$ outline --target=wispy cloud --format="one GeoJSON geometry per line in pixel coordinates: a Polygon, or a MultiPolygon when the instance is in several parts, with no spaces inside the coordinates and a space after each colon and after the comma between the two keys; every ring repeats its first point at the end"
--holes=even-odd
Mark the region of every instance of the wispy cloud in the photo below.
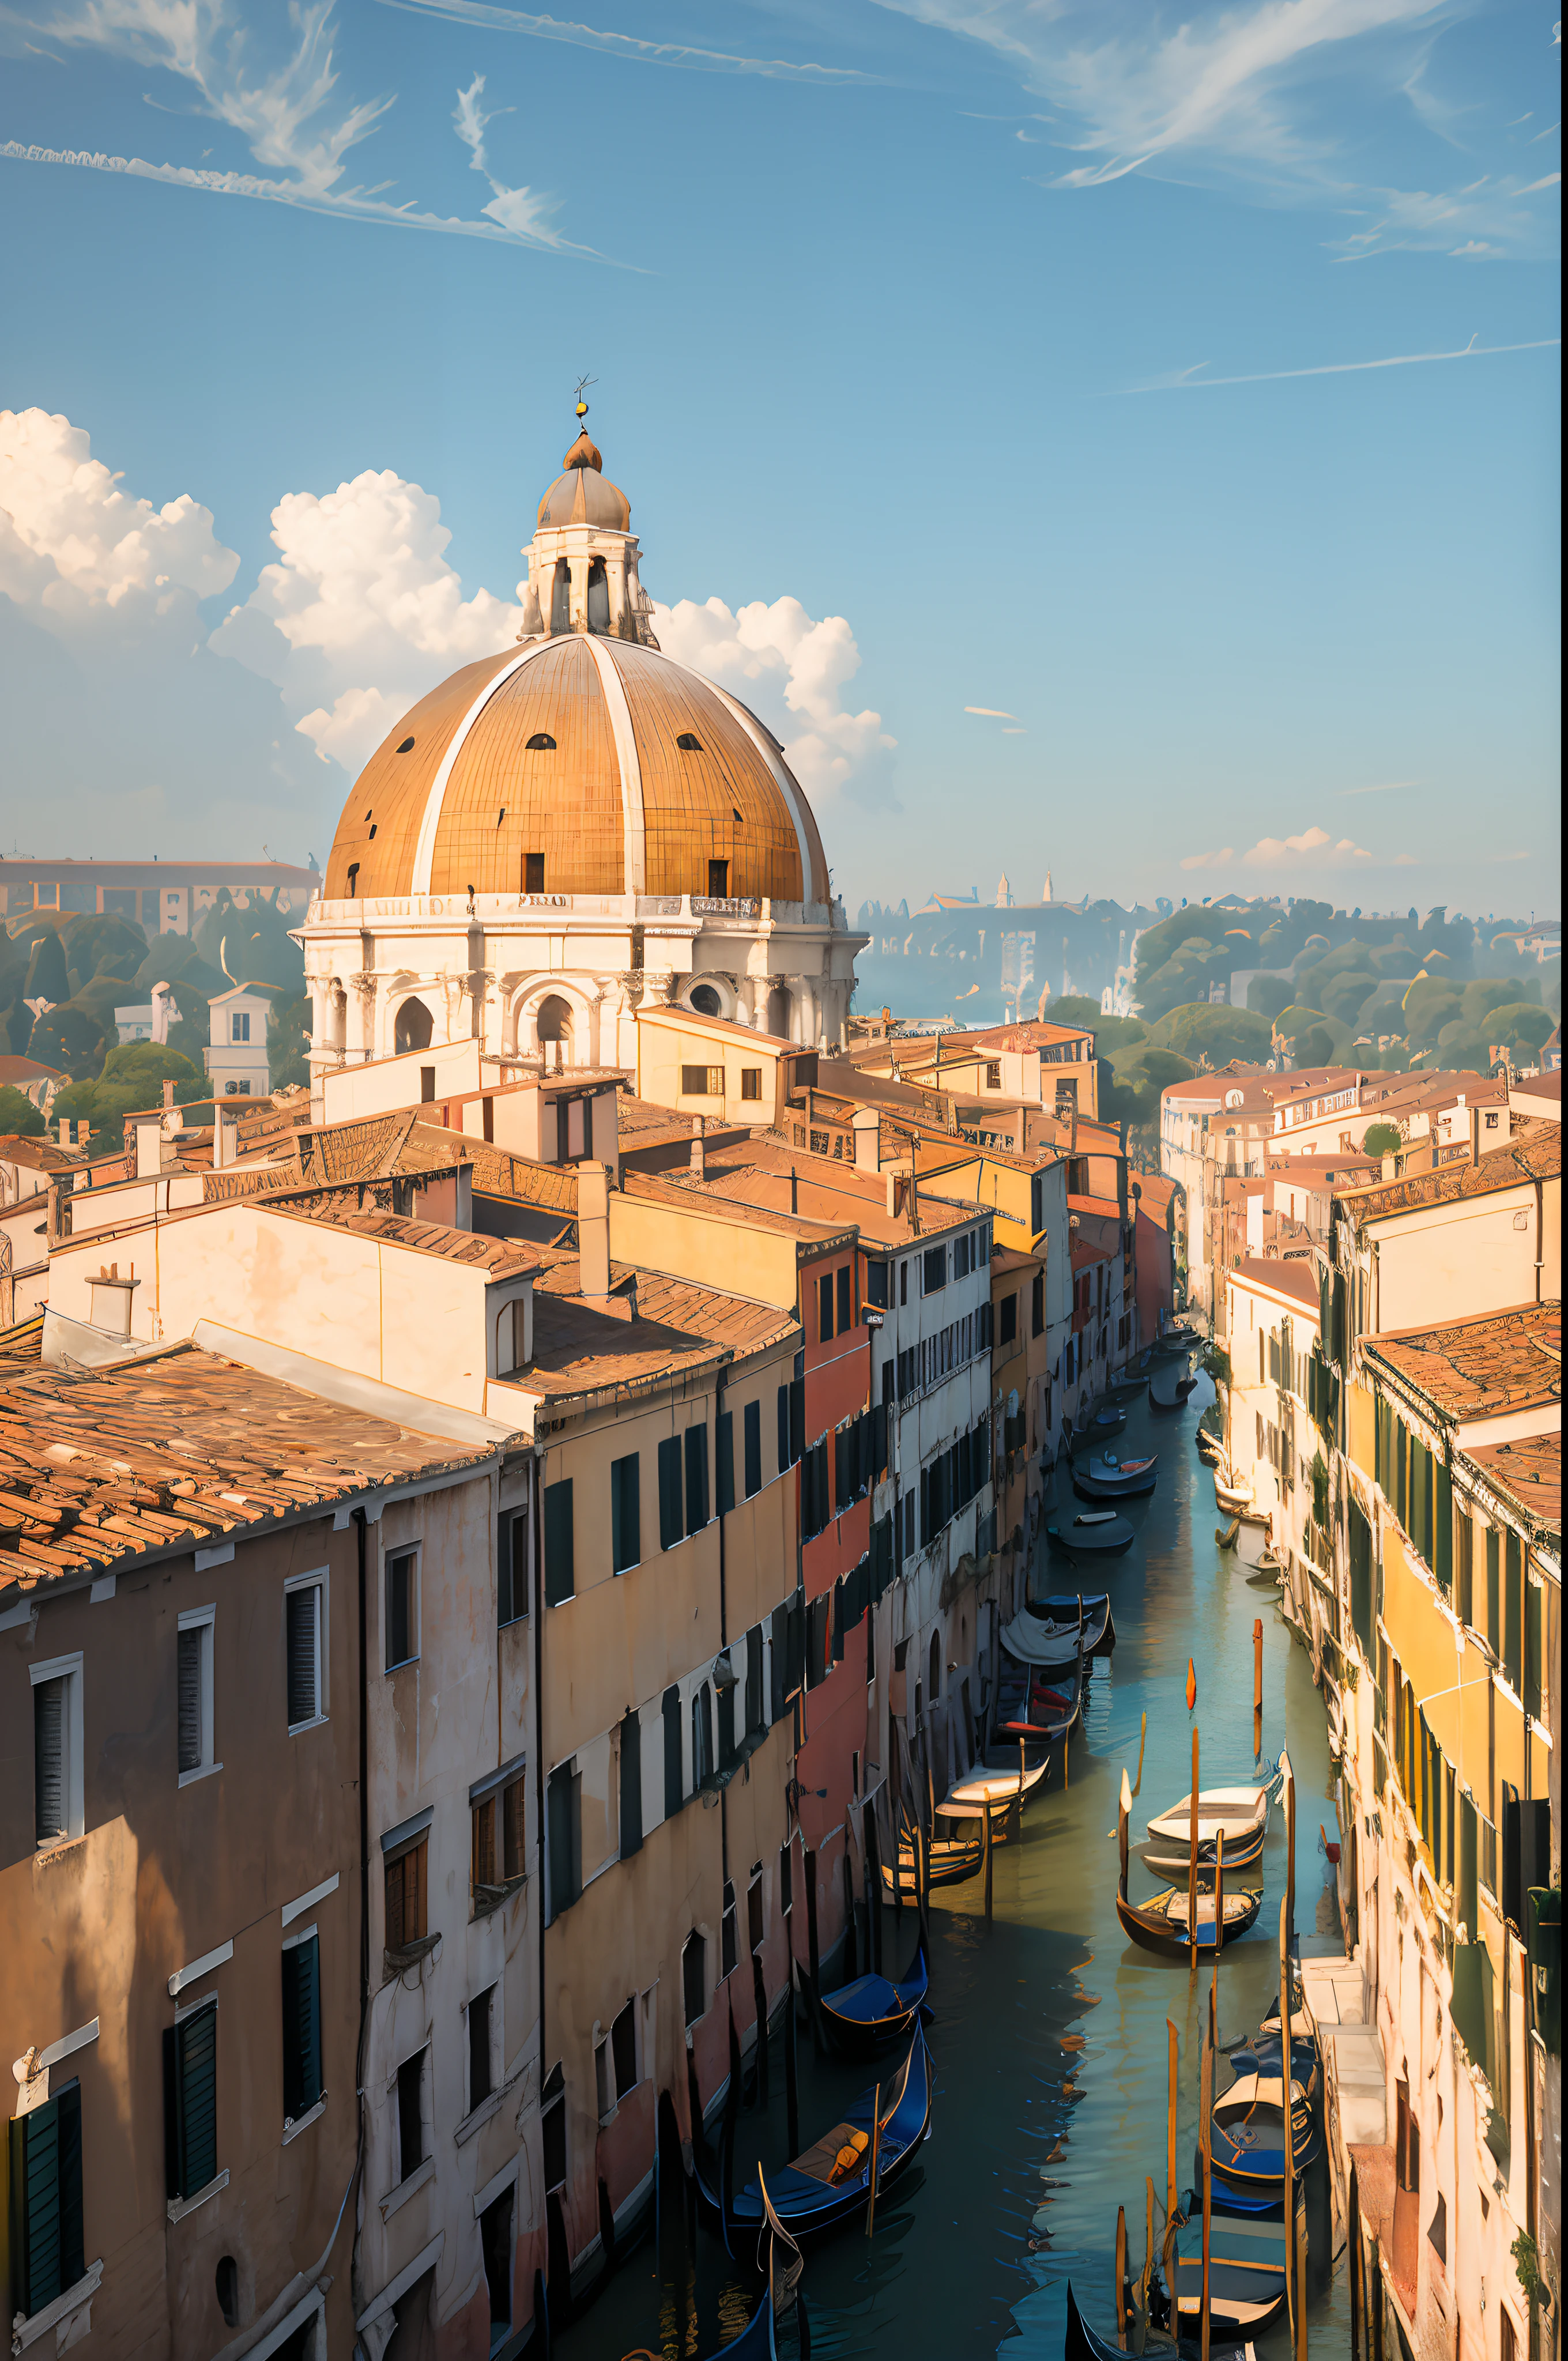
{"type": "Polygon", "coordinates": [[[1412,857],[1407,853],[1387,858],[1376,856],[1347,837],[1335,840],[1328,830],[1315,825],[1284,838],[1265,837],[1238,855],[1233,846],[1201,851],[1181,859],[1179,865],[1183,871],[1219,871],[1238,861],[1241,866],[1270,870],[1353,868],[1367,863],[1376,867],[1409,865],[1412,857]]]}
{"type": "Polygon", "coordinates": [[[1482,348],[1474,340],[1463,348],[1212,378],[1199,373],[1210,365],[1201,363],[1147,383],[1116,390],[1133,394],[1233,386],[1399,368],[1444,361],[1456,361],[1559,347],[1562,338],[1553,337],[1482,348]]]}
{"type": "MultiPolygon", "coordinates": [[[[313,0],[290,9],[291,48],[269,70],[253,67],[251,40],[226,0],[84,0],[49,23],[47,32],[62,44],[94,48],[170,73],[195,93],[198,111],[241,135],[262,172],[225,170],[12,140],[0,144],[0,158],[123,174],[210,193],[249,198],[343,218],[499,241],[604,259],[562,237],[548,223],[556,201],[527,189],[508,187],[476,159],[493,192],[479,219],[447,216],[390,199],[387,184],[345,185],[347,158],[377,128],[395,103],[394,93],[348,104],[337,94],[332,0],[313,0]]],[[[463,106],[477,95],[459,93],[457,132],[472,148],[463,106]]]]}
{"type": "Polygon", "coordinates": [[[382,5],[478,28],[519,34],[587,49],[632,61],[710,72],[754,75],[827,85],[868,83],[879,79],[858,70],[729,53],[682,44],[661,42],[489,5],[488,0],[382,0],[382,5]]]}
{"type": "Polygon", "coordinates": [[[963,709],[968,714],[987,718],[995,718],[1009,721],[1016,721],[1016,716],[998,708],[987,708],[975,706],[966,706],[963,709]]]}

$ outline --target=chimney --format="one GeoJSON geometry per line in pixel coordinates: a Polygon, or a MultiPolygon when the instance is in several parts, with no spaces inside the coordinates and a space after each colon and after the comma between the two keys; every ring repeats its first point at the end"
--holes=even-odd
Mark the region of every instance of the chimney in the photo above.
{"type": "Polygon", "coordinates": [[[129,1339],[131,1333],[131,1293],[139,1283],[133,1275],[123,1279],[118,1275],[117,1261],[105,1268],[102,1267],[96,1278],[89,1278],[90,1320],[92,1325],[121,1338],[129,1339]]]}
{"type": "Polygon", "coordinates": [[[577,1166],[577,1225],[579,1254],[579,1292],[586,1297],[608,1297],[610,1286],[609,1200],[609,1170],[603,1162],[589,1159],[577,1166]]]}
{"type": "Polygon", "coordinates": [[[706,1180],[705,1117],[700,1113],[692,1119],[692,1144],[690,1151],[690,1176],[698,1181],[706,1180]]]}
{"type": "Polygon", "coordinates": [[[1473,1167],[1477,1165],[1480,1159],[1481,1111],[1478,1105],[1473,1105],[1469,1108],[1470,1150],[1470,1161],[1473,1167]]]}
{"type": "Polygon", "coordinates": [[[874,1108],[860,1108],[855,1111],[851,1118],[855,1167],[859,1170],[875,1173],[880,1168],[880,1117],[874,1108]]]}
{"type": "Polygon", "coordinates": [[[136,1175],[138,1180],[159,1177],[161,1168],[161,1125],[158,1120],[143,1120],[137,1121],[135,1127],[136,1175]]]}
{"type": "Polygon", "coordinates": [[[1387,1181],[1394,1180],[1397,1176],[1397,1156],[1392,1153],[1385,1153],[1381,1159],[1381,1180],[1387,1181]]]}
{"type": "Polygon", "coordinates": [[[162,1085],[162,1104],[166,1111],[172,1110],[174,1105],[174,1082],[172,1079],[166,1079],[162,1085]]]}
{"type": "Polygon", "coordinates": [[[214,1106],[214,1170],[225,1169],[233,1164],[237,1157],[237,1121],[236,1114],[220,1105],[214,1106]]]}

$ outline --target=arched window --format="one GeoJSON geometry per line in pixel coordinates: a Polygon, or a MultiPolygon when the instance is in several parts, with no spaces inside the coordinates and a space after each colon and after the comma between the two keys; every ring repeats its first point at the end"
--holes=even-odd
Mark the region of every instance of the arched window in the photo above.
{"type": "Polygon", "coordinates": [[[536,1033],[541,1043],[556,1042],[570,1044],[573,1037],[573,1013],[570,1005],[561,995],[551,994],[539,1005],[536,1033]]]}
{"type": "Polygon", "coordinates": [[[570,629],[570,581],[569,567],[564,559],[555,565],[551,600],[550,629],[552,634],[569,632],[570,629]]]}
{"type": "Polygon", "coordinates": [[[554,737],[545,731],[533,733],[526,742],[525,751],[557,751],[557,742],[554,737]]]}
{"type": "Polygon", "coordinates": [[[421,1000],[411,997],[402,1004],[398,1012],[395,1024],[395,1050],[397,1054],[423,1049],[431,1046],[433,1021],[430,1010],[421,1000]]]}
{"type": "Polygon", "coordinates": [[[928,1664],[928,1687],[930,1699],[934,1702],[939,1698],[941,1692],[941,1653],[940,1634],[939,1631],[933,1632],[929,1647],[928,1664]]]}
{"type": "Polygon", "coordinates": [[[711,1017],[721,1017],[722,1005],[718,993],[713,987],[706,984],[698,984],[690,991],[689,1004],[694,1012],[711,1017]]]}
{"type": "Polygon", "coordinates": [[[595,557],[590,564],[587,588],[587,624],[590,631],[608,632],[609,626],[609,613],[608,580],[604,560],[595,557]]]}

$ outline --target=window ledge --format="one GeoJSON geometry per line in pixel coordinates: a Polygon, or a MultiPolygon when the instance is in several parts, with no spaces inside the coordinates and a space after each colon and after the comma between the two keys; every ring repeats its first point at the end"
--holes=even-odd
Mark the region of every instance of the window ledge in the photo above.
{"type": "Polygon", "coordinates": [[[477,1920],[491,1915],[528,1881],[526,1872],[494,1885],[476,1885],[473,1896],[473,1917],[477,1920]]]}
{"type": "Polygon", "coordinates": [[[229,2180],[228,2169],[225,2169],[203,2188],[188,2197],[168,2201],[167,2214],[170,2223],[179,2222],[205,2203],[227,2186],[229,2180]]]}
{"type": "Polygon", "coordinates": [[[319,1713],[306,1720],[288,1725],[288,1735],[291,1737],[302,1734],[324,1725],[330,1717],[323,1713],[319,1713]]]}
{"type": "Polygon", "coordinates": [[[430,2156],[379,2202],[379,2208],[384,2224],[422,2189],[433,2180],[435,2173],[435,2159],[430,2156]]]}
{"type": "Polygon", "coordinates": [[[199,1765],[189,1771],[179,1773],[178,1780],[179,1788],[182,1789],[210,1776],[222,1772],[224,1766],[221,1762],[199,1765]]]}
{"type": "Polygon", "coordinates": [[[466,2144],[484,2124],[499,2112],[502,2100],[502,2089],[495,2089],[456,2125],[454,2134],[455,2145],[460,2147],[466,2144]]]}
{"type": "Polygon", "coordinates": [[[411,1944],[397,1949],[387,1948],[384,1952],[384,1982],[401,1974],[411,1968],[421,1966],[427,1958],[434,1960],[442,1941],[442,1935],[438,1932],[427,1936],[411,1944]]]}
{"type": "Polygon", "coordinates": [[[101,2257],[89,2266],[80,2280],[34,2314],[13,2322],[12,2351],[21,2353],[50,2331],[65,2326],[78,2311],[89,2305],[102,2280],[104,2265],[101,2257]]]}
{"type": "Polygon", "coordinates": [[[324,2091],[313,2106],[300,2117],[286,2121],[281,2136],[281,2145],[287,2145],[315,2123],[324,2112],[327,2104],[328,2094],[324,2091]]]}

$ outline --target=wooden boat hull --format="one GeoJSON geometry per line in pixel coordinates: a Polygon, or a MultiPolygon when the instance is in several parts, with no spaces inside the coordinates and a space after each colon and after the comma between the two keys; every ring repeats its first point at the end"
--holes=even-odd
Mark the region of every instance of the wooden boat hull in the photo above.
{"type": "MultiPolygon", "coordinates": [[[[930,1846],[927,1881],[931,1889],[965,1883],[978,1873],[983,1863],[983,1834],[976,1820],[976,1833],[959,1840],[936,1839],[930,1846]]],[[[912,1849],[901,1846],[895,1882],[894,1870],[885,1861],[881,1865],[883,1898],[890,1903],[897,1899],[913,1904],[918,1896],[912,1849]]]]}
{"type": "MultiPolygon", "coordinates": [[[[1265,1785],[1200,1790],[1198,1797],[1198,1834],[1200,1848],[1212,1849],[1223,1828],[1225,1839],[1227,1864],[1233,1857],[1232,1849],[1260,1840],[1266,1835],[1269,1815],[1270,1789],[1265,1785]]],[[[1184,1861],[1190,1840],[1190,1796],[1184,1796],[1167,1810],[1152,1816],[1146,1825],[1150,1840],[1181,1851],[1184,1861]]]]}
{"type": "Polygon", "coordinates": [[[1126,1554],[1135,1537],[1134,1529],[1119,1518],[1111,1526],[1102,1530],[1076,1527],[1064,1530],[1054,1524],[1047,1526],[1047,1538],[1052,1551],[1071,1560],[1083,1557],[1119,1557],[1126,1554]]]}
{"type": "MultiPolygon", "coordinates": [[[[1117,1913],[1124,1932],[1135,1945],[1158,1956],[1186,1961],[1192,1949],[1185,1922],[1172,1916],[1168,1906],[1174,1898],[1185,1911],[1187,1894],[1173,1888],[1151,1904],[1135,1905],[1117,1894],[1117,1913]]],[[[1262,1900],[1261,1889],[1224,1893],[1223,1949],[1245,1935],[1255,1921],[1262,1900]]],[[[1197,1949],[1200,1959],[1215,1956],[1215,1916],[1199,1912],[1197,1949]]]]}
{"type": "Polygon", "coordinates": [[[912,2034],[929,1990],[929,1969],[923,1940],[903,1978],[896,1982],[873,1972],[818,1997],[818,2016],[831,2046],[842,2056],[869,2059],[892,2048],[912,2034]]]}
{"type": "MultiPolygon", "coordinates": [[[[793,2162],[768,2175],[768,2197],[777,2216],[798,2244],[811,2243],[852,2222],[863,2224],[870,2190],[872,2119],[876,2091],[863,2091],[847,2110],[843,2122],[793,2162]],[[856,2134],[864,2135],[857,2163],[834,2182],[824,2177],[834,2143],[856,2134]]],[[[879,2197],[904,2173],[930,2131],[931,2059],[923,2032],[917,2026],[903,2072],[882,2115],[877,2188],[879,2197]]],[[[750,2183],[731,2199],[725,2194],[723,2169],[714,2175],[711,2152],[705,2140],[694,2158],[698,2203],[718,2228],[731,2256],[751,2250],[767,2215],[759,2184],[750,2183]]]]}
{"type": "MultiPolygon", "coordinates": [[[[1190,1870],[1190,1847],[1179,1847],[1162,1839],[1152,1839],[1137,1849],[1139,1859],[1152,1873],[1171,1879],[1185,1879],[1190,1870]]],[[[1252,1840],[1234,1847],[1227,1837],[1224,1858],[1225,1874],[1255,1868],[1261,1859],[1265,1843],[1261,1833],[1252,1840]]],[[[1201,1881],[1213,1882],[1217,1867],[1217,1849],[1213,1843],[1199,1844],[1198,1872],[1201,1881]]]]}
{"type": "MultiPolygon", "coordinates": [[[[1090,1656],[1112,1653],[1115,1645],[1116,1636],[1109,1593],[1081,1595],[1085,1655],[1090,1656]]],[[[1080,1594],[1063,1593],[1026,1601],[1028,1613],[1062,1625],[1075,1620],[1080,1601],[1080,1594]]]]}
{"type": "MultiPolygon", "coordinates": [[[[1251,2214],[1212,2213],[1210,2239],[1210,2316],[1212,2329],[1252,2337],[1264,2334],[1278,2319],[1287,2303],[1288,2254],[1284,2223],[1265,2222],[1251,2214]]],[[[1202,2291],[1201,2219],[1191,2217],[1177,2236],[1174,2297],[1180,2326],[1195,2335],[1200,2323],[1202,2291]]],[[[1299,2222],[1299,2235],[1305,2235],[1304,2220],[1299,2222]]]]}
{"type": "Polygon", "coordinates": [[[1140,1497],[1154,1492],[1157,1478],[1153,1473],[1141,1477],[1107,1479],[1079,1473],[1076,1467],[1073,1474],[1073,1488],[1079,1498],[1094,1500],[1112,1500],[1140,1497]]]}
{"type": "MultiPolygon", "coordinates": [[[[1213,2170],[1227,2186],[1257,2202],[1282,2202],[1284,2180],[1283,2114],[1277,2102],[1237,2097],[1229,2092],[1215,2103],[1211,2120],[1211,2147],[1213,2170]]],[[[1299,2180],[1315,2159],[1321,2146],[1312,2107],[1304,2100],[1292,2102],[1292,2170],[1299,2180]]]]}
{"type": "MultiPolygon", "coordinates": [[[[1126,2361],[1123,2347],[1091,2330],[1080,2312],[1069,2279],[1068,2287],[1064,2361],[1126,2361]]],[[[1225,2345],[1210,2340],[1210,2361],[1255,2361],[1252,2343],[1225,2345]]],[[[1176,2350],[1177,2361],[1197,2361],[1200,2347],[1195,2340],[1182,2339],[1176,2350]]],[[[1168,2356],[1172,2349],[1167,2345],[1148,2348],[1168,2356]]]]}

